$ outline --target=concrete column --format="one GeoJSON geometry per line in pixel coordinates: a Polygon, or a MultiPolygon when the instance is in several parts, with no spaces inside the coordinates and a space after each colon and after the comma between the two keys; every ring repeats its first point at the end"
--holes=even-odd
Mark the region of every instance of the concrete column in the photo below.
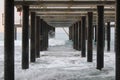
{"type": "Polygon", "coordinates": [[[40,25],[39,20],[40,22],[40,17],[38,16],[36,16],[36,22],[35,33],[36,31],[35,36],[35,40],[36,48],[35,46],[36,52],[36,57],[39,58],[40,56],[39,43],[39,31],[40,33],[39,29],[40,25]]]}
{"type": "Polygon", "coordinates": [[[119,80],[120,78],[120,1],[118,0],[116,0],[116,25],[115,29],[116,27],[115,32],[115,46],[116,60],[116,70],[115,73],[116,71],[115,80],[119,80]]]}
{"type": "Polygon", "coordinates": [[[101,70],[104,66],[104,6],[97,6],[98,18],[98,23],[97,32],[98,30],[97,35],[97,69],[101,70]]]}
{"type": "Polygon", "coordinates": [[[110,22],[107,22],[107,51],[110,51],[110,40],[111,36],[110,38],[111,33],[110,28],[110,22]]]}
{"type": "Polygon", "coordinates": [[[14,80],[14,0],[5,0],[5,8],[4,9],[5,13],[4,11],[5,15],[5,19],[4,32],[5,33],[4,36],[5,36],[4,39],[4,80],[14,80]]]}
{"type": "Polygon", "coordinates": [[[86,16],[82,16],[81,27],[81,35],[82,39],[81,43],[82,41],[81,46],[81,53],[82,57],[86,57],[86,31],[85,33],[86,29],[85,31],[86,27],[86,16]]]}
{"type": "Polygon", "coordinates": [[[93,38],[93,12],[88,12],[88,37],[87,50],[87,60],[88,62],[92,62],[93,60],[93,40],[92,42],[93,38]]]}
{"type": "Polygon", "coordinates": [[[79,33],[78,42],[79,46],[78,44],[79,48],[78,50],[81,51],[81,21],[78,22],[79,25],[78,28],[79,26],[78,31],[79,29],[78,35],[79,33]]]}
{"type": "Polygon", "coordinates": [[[31,62],[35,62],[36,55],[35,48],[35,19],[36,15],[35,17],[35,12],[31,12],[31,30],[30,28],[31,32],[30,30],[31,34],[31,45],[30,49],[31,47],[30,54],[30,60],[31,62]]]}
{"type": "Polygon", "coordinates": [[[23,16],[22,20],[23,18],[23,23],[22,36],[22,69],[28,69],[29,67],[29,6],[23,5],[23,16]]]}

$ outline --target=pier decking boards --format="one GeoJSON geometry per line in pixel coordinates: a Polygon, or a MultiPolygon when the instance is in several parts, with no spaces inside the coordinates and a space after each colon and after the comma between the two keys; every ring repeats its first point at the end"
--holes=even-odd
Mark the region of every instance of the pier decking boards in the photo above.
{"type": "Polygon", "coordinates": [[[106,38],[105,33],[107,33],[107,50],[110,51],[110,34],[111,22],[116,22],[116,26],[115,33],[116,33],[115,42],[116,62],[116,80],[120,79],[120,50],[120,42],[119,38],[120,34],[119,28],[120,24],[120,2],[117,0],[107,0],[103,1],[99,0],[84,0],[76,0],[78,1],[72,0],[55,0],[25,0],[5,0],[5,48],[4,53],[5,57],[4,74],[4,79],[7,80],[14,80],[14,39],[18,39],[16,37],[16,27],[14,27],[14,5],[18,9],[22,8],[21,9],[21,10],[23,14],[22,27],[22,69],[29,69],[29,47],[30,46],[30,62],[36,62],[36,58],[40,58],[40,51],[46,51],[48,48],[48,41],[49,37],[48,35],[50,31],[55,32],[55,28],[58,27],[69,27],[69,39],[74,42],[73,43],[73,48],[76,50],[81,51],[80,53],[82,57],[86,57],[87,55],[87,60],[88,62],[92,62],[93,58],[92,54],[93,46],[93,41],[95,42],[97,47],[97,51],[96,68],[100,70],[104,69],[104,56],[105,36],[106,38]],[[29,46],[29,38],[30,38],[31,42],[29,46]],[[29,15],[31,15],[31,17],[29,20],[29,15]],[[105,26],[105,23],[107,23],[107,26],[105,26]],[[107,28],[107,32],[105,32],[106,30],[107,28]],[[87,48],[86,50],[86,46],[87,44],[87,48]],[[30,26],[29,24],[30,21],[30,26]]]}

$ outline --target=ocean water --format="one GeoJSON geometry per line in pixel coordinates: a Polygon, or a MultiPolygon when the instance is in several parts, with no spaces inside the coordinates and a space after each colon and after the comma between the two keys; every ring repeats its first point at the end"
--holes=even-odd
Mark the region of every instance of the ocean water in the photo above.
{"type": "MultiPolygon", "coordinates": [[[[56,33],[55,36],[56,39],[63,40],[68,40],[69,38],[67,37],[69,36],[64,33],[56,33]]],[[[17,35],[17,40],[22,40],[22,33],[18,32],[17,35]]],[[[0,32],[0,41],[3,41],[4,39],[4,33],[2,32],[0,32]]]]}
{"type": "MultiPolygon", "coordinates": [[[[65,41],[69,40],[69,39],[68,35],[64,32],[59,32],[61,31],[55,33],[55,39],[60,40],[65,40],[65,41]]],[[[113,28],[111,28],[111,47],[113,50],[114,47],[115,38],[114,40],[115,37],[115,29],[113,28]]],[[[17,40],[15,40],[16,43],[21,44],[22,38],[22,34],[23,33],[19,32],[17,34],[17,40]]],[[[4,43],[4,33],[2,32],[0,32],[0,45],[3,45],[4,43]]],[[[106,43],[108,42],[106,41],[105,41],[106,43]]]]}

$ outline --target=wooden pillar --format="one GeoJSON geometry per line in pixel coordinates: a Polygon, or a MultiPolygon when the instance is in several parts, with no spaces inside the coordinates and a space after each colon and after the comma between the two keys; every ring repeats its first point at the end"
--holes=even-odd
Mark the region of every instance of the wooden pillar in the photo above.
{"type": "Polygon", "coordinates": [[[22,69],[28,69],[29,67],[29,6],[27,6],[23,5],[23,16],[22,20],[23,18],[23,23],[22,36],[22,69]]]}
{"type": "Polygon", "coordinates": [[[95,36],[94,41],[96,44],[97,38],[97,26],[95,24],[94,28],[95,32],[95,36]]]}
{"type": "Polygon", "coordinates": [[[40,19],[41,26],[40,29],[40,51],[43,51],[43,19],[40,19]]]}
{"type": "Polygon", "coordinates": [[[5,22],[4,29],[5,27],[4,32],[5,33],[4,36],[5,34],[4,41],[4,80],[14,80],[14,0],[5,0],[5,8],[4,9],[5,13],[4,11],[5,15],[5,22]]]}
{"type": "Polygon", "coordinates": [[[72,27],[70,25],[69,30],[69,40],[73,39],[72,38],[72,27]]]}
{"type": "Polygon", "coordinates": [[[78,36],[79,34],[78,40],[79,46],[78,44],[79,48],[78,50],[81,51],[81,21],[77,22],[79,23],[79,26],[78,31],[79,29],[78,36]]]}
{"type": "Polygon", "coordinates": [[[35,12],[31,12],[31,46],[30,59],[31,62],[35,62],[36,55],[35,48],[35,12]]]}
{"type": "Polygon", "coordinates": [[[76,41],[75,36],[76,29],[75,28],[75,24],[73,24],[73,28],[74,32],[73,37],[73,48],[76,49],[75,44],[76,44],[75,39],[76,41]]]}
{"type": "Polygon", "coordinates": [[[41,31],[42,23],[42,19],[40,19],[39,22],[40,26],[39,24],[39,51],[41,51],[42,44],[41,41],[42,37],[41,39],[41,31]]]}
{"type": "Polygon", "coordinates": [[[78,33],[78,22],[76,22],[76,50],[80,49],[79,48],[78,43],[79,45],[78,40],[78,36],[79,38],[78,33]]]}
{"type": "Polygon", "coordinates": [[[85,31],[86,27],[86,16],[82,16],[81,29],[81,35],[82,39],[81,43],[82,41],[81,46],[81,53],[82,57],[86,57],[86,31],[85,33],[86,29],[85,31]]]}
{"type": "Polygon", "coordinates": [[[47,23],[45,21],[45,50],[47,50],[47,23]]]}
{"type": "Polygon", "coordinates": [[[92,62],[93,60],[93,40],[92,42],[93,38],[93,12],[88,12],[88,39],[87,52],[87,60],[88,62],[92,62]]]}
{"type": "Polygon", "coordinates": [[[116,27],[115,32],[115,46],[116,60],[116,70],[115,73],[116,71],[115,80],[119,80],[120,78],[120,1],[118,0],[116,0],[116,25],[115,29],[116,27]]]}
{"type": "Polygon", "coordinates": [[[72,24],[71,28],[72,26],[72,42],[74,38],[74,28],[72,24]]]}
{"type": "Polygon", "coordinates": [[[97,35],[97,69],[101,70],[104,66],[104,6],[97,6],[98,18],[98,23],[97,32],[98,30],[97,35]]]}
{"type": "Polygon", "coordinates": [[[39,29],[40,25],[39,20],[40,22],[40,17],[38,16],[36,16],[36,22],[35,33],[36,31],[35,36],[35,42],[36,48],[35,46],[36,52],[36,57],[39,58],[40,56],[39,43],[39,29]]]}
{"type": "Polygon", "coordinates": [[[49,39],[48,34],[49,29],[49,25],[47,23],[47,29],[46,27],[47,31],[46,29],[47,40],[46,38],[47,42],[46,44],[48,45],[46,46],[48,50],[49,39]]]}
{"type": "Polygon", "coordinates": [[[75,23],[74,25],[75,33],[74,31],[74,36],[75,48],[77,51],[77,23],[75,23]]]}
{"type": "Polygon", "coordinates": [[[110,37],[111,39],[110,34],[111,34],[110,27],[110,22],[107,22],[107,51],[110,51],[110,37]]]}
{"type": "Polygon", "coordinates": [[[43,50],[45,50],[45,21],[43,21],[43,28],[42,26],[43,30],[42,28],[43,32],[43,50]]]}

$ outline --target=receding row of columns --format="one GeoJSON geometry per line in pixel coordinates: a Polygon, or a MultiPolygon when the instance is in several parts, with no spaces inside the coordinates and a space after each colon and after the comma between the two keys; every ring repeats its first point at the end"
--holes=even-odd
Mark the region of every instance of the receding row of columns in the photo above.
{"type": "MultiPolygon", "coordinates": [[[[29,6],[25,5],[22,6],[23,11],[22,30],[22,69],[28,69],[29,67],[29,62],[33,62],[36,62],[36,58],[39,58],[40,56],[40,51],[43,51],[48,49],[48,32],[52,29],[54,31],[55,31],[55,27],[54,29],[53,27],[48,25],[44,20],[39,17],[41,16],[37,16],[35,12],[30,12],[30,14],[29,13],[29,6]],[[30,26],[29,24],[29,20],[32,20],[30,22],[30,26]],[[29,44],[29,37],[30,39],[30,46],[29,44]],[[30,47],[30,52],[29,51],[29,45],[30,47]],[[30,61],[29,61],[29,57],[30,55],[30,61]],[[29,19],[29,15],[30,15],[30,19],[29,19]],[[31,55],[28,54],[31,53],[29,54],[31,55]]],[[[5,51],[4,74],[4,79],[7,80],[14,80],[14,39],[16,35],[16,28],[14,28],[14,0],[5,0],[5,48],[4,52],[5,51]]]]}
{"type": "MultiPolygon", "coordinates": [[[[97,65],[96,65],[97,67],[96,68],[100,70],[104,67],[104,54],[105,38],[105,33],[104,18],[104,6],[97,6],[97,11],[98,15],[97,22],[99,22],[94,25],[93,22],[93,12],[88,12],[87,14],[89,15],[85,16],[83,16],[80,18],[82,19],[76,22],[71,26],[69,28],[69,39],[73,41],[73,48],[79,51],[81,51],[81,55],[82,57],[86,57],[87,55],[87,60],[88,62],[92,62],[93,60],[93,46],[94,42],[96,46],[97,43],[96,49],[97,47],[97,65]],[[87,42],[87,47],[86,45],[87,42]]],[[[110,51],[110,22],[107,22],[106,31],[107,29],[107,51],[110,51]]]]}

